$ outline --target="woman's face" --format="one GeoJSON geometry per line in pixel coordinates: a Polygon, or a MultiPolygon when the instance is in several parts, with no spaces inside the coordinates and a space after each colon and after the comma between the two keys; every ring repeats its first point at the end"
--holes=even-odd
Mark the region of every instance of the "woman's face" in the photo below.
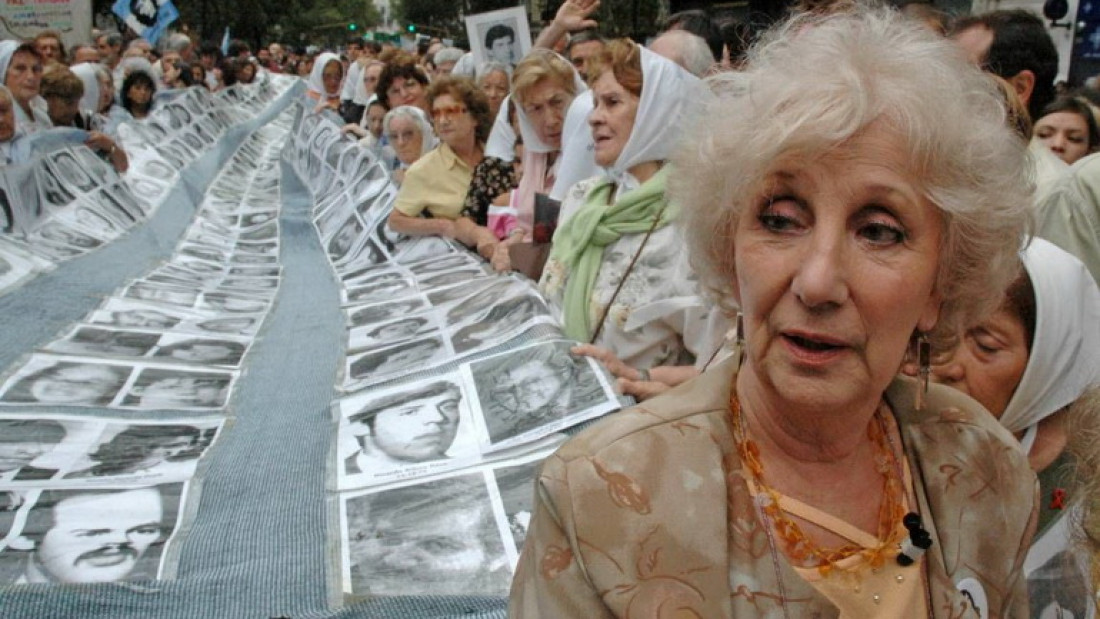
{"type": "Polygon", "coordinates": [[[382,124],[386,111],[380,104],[372,104],[368,109],[368,131],[376,138],[380,138],[382,133],[382,124]]]}
{"type": "Polygon", "coordinates": [[[148,85],[142,82],[138,82],[131,85],[127,94],[132,103],[141,106],[146,106],[150,103],[153,93],[152,88],[148,85]]]}
{"type": "Polygon", "coordinates": [[[4,84],[10,89],[17,103],[24,107],[28,105],[31,99],[38,96],[43,68],[40,60],[32,54],[25,52],[17,52],[12,57],[4,84]]]}
{"type": "Polygon", "coordinates": [[[326,93],[337,93],[340,89],[341,82],[343,74],[343,65],[337,60],[331,60],[324,66],[322,74],[322,80],[326,93]]]}
{"type": "Polygon", "coordinates": [[[200,86],[205,84],[205,74],[204,70],[202,66],[198,64],[193,64],[195,65],[191,65],[190,69],[192,80],[195,84],[200,86]]]}
{"type": "Polygon", "coordinates": [[[436,97],[432,104],[432,117],[436,133],[440,139],[454,149],[465,149],[471,147],[475,142],[475,136],[476,122],[462,101],[456,99],[449,95],[445,94],[436,97]]]}
{"type": "Polygon", "coordinates": [[[375,94],[376,87],[384,65],[382,64],[370,64],[363,72],[363,80],[366,91],[368,95],[375,94]]]}
{"type": "Polygon", "coordinates": [[[412,105],[418,107],[426,112],[430,112],[427,103],[426,89],[418,80],[401,77],[394,78],[386,92],[387,99],[390,109],[403,105],[412,105]]]}
{"type": "Polygon", "coordinates": [[[525,114],[532,124],[539,139],[547,145],[556,150],[561,148],[561,140],[565,114],[574,96],[552,79],[544,79],[530,88],[526,94],[522,108],[525,114]]]}
{"type": "Polygon", "coordinates": [[[108,78],[97,76],[99,87],[98,112],[106,112],[110,107],[114,98],[114,88],[113,81],[108,78]]]}
{"type": "Polygon", "coordinates": [[[630,137],[639,105],[639,98],[622,87],[617,81],[611,71],[606,71],[593,83],[592,88],[595,106],[589,118],[594,142],[594,152],[595,162],[602,167],[612,166],[618,158],[630,137]]]}
{"type": "Polygon", "coordinates": [[[83,364],[58,366],[38,378],[31,386],[31,394],[41,403],[69,403],[90,402],[108,395],[118,385],[119,377],[112,367],[83,364]]]}
{"type": "MultiPolygon", "coordinates": [[[[238,79],[239,83],[249,84],[253,82],[256,74],[256,67],[250,62],[244,65],[243,65],[239,72],[238,79]]],[[[323,76],[323,80],[327,90],[329,87],[329,79],[327,69],[323,76]]],[[[339,86],[339,75],[336,79],[337,89],[339,86]]],[[[333,92],[333,90],[329,90],[329,92],[333,92]]]]}
{"type": "Polygon", "coordinates": [[[937,382],[950,386],[971,396],[998,419],[1003,414],[1025,371],[1029,357],[1029,340],[1022,321],[1010,309],[1001,309],[981,324],[968,330],[951,355],[942,362],[932,366],[932,378],[937,382]]]}
{"type": "Polygon", "coordinates": [[[505,97],[509,94],[509,82],[507,74],[502,71],[491,71],[480,79],[479,85],[488,100],[490,107],[490,117],[495,118],[505,97]]]}
{"type": "Polygon", "coordinates": [[[921,188],[910,174],[906,154],[895,145],[895,136],[874,126],[825,154],[809,159],[778,159],[738,218],[734,232],[735,293],[744,314],[747,347],[746,364],[738,385],[761,400],[829,410],[868,406],[869,401],[877,401],[898,370],[914,330],[929,331],[936,323],[940,303],[935,284],[944,225],[939,209],[925,198],[921,188]]]}
{"type": "Polygon", "coordinates": [[[395,150],[396,155],[403,164],[410,165],[420,157],[422,148],[422,134],[420,128],[413,120],[403,116],[395,116],[389,124],[388,138],[395,150]]]}
{"type": "Polygon", "coordinates": [[[1035,124],[1034,133],[1038,139],[1060,158],[1068,164],[1072,164],[1089,153],[1089,135],[1087,122],[1082,116],[1076,113],[1067,111],[1062,111],[1045,115],[1035,124]]]}

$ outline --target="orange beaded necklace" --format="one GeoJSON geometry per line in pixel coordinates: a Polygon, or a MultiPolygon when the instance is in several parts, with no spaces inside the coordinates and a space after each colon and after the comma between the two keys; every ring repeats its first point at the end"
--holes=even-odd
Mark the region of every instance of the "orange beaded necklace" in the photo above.
{"type": "Polygon", "coordinates": [[[904,492],[895,455],[888,443],[886,425],[878,410],[875,414],[875,421],[868,425],[868,435],[875,448],[876,468],[883,477],[883,499],[880,505],[877,536],[881,543],[870,549],[852,543],[833,548],[821,548],[814,543],[781,507],[781,495],[764,482],[764,470],[758,446],[745,434],[739,400],[735,389],[730,395],[730,408],[734,435],[742,463],[751,475],[756,487],[770,499],[762,507],[764,513],[773,523],[777,535],[783,542],[787,556],[801,566],[816,566],[822,577],[827,577],[836,567],[837,563],[851,556],[862,555],[871,568],[881,567],[887,559],[897,556],[903,529],[899,526],[906,512],[904,504],[904,492]]]}

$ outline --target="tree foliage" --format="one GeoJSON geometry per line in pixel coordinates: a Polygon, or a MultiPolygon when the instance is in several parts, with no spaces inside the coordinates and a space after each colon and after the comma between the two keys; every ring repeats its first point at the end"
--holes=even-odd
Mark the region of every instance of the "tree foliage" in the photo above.
{"type": "MultiPolygon", "coordinates": [[[[354,32],[359,34],[378,25],[382,18],[373,3],[368,0],[236,0],[232,2],[217,0],[172,0],[180,13],[180,19],[173,27],[197,33],[201,39],[220,41],[226,28],[230,29],[231,37],[245,40],[255,47],[276,40],[292,45],[341,43],[353,32],[348,29],[349,23],[358,26],[354,32]]],[[[97,13],[109,12],[114,0],[94,0],[93,10],[97,13]]]]}

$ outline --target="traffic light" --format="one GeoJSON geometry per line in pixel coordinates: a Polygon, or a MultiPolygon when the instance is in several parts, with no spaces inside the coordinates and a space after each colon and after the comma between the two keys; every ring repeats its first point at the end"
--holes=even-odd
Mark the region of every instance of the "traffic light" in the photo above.
{"type": "Polygon", "coordinates": [[[357,30],[358,27],[356,23],[349,23],[347,29],[348,27],[348,30],[353,32],[357,30]]]}
{"type": "Polygon", "coordinates": [[[406,28],[409,33],[415,33],[416,31],[416,25],[414,24],[408,24],[406,28]]]}

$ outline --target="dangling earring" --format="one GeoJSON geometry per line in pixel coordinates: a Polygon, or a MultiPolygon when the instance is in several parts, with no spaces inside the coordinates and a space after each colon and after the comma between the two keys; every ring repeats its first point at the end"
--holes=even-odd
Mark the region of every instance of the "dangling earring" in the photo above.
{"type": "Polygon", "coordinates": [[[931,345],[924,333],[919,333],[916,342],[916,354],[918,366],[918,382],[915,400],[915,409],[919,411],[923,410],[928,390],[929,382],[931,371],[930,367],[931,361],[931,345]]]}
{"type": "MultiPolygon", "coordinates": [[[[735,371],[739,371],[743,362],[744,354],[744,335],[743,314],[738,310],[735,321],[735,326],[732,333],[734,342],[733,349],[733,356],[737,359],[736,364],[735,371]]],[[[727,338],[731,335],[732,334],[727,334],[727,338]]]]}

